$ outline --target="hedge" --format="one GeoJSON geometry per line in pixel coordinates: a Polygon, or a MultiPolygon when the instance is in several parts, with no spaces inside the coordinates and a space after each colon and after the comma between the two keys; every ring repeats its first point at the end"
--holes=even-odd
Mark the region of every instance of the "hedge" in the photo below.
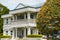
{"type": "Polygon", "coordinates": [[[11,36],[0,36],[0,38],[11,38],[11,36]]]}
{"type": "Polygon", "coordinates": [[[2,35],[4,34],[0,33],[0,38],[10,38],[12,37],[8,35],[4,36],[2,35]]]}
{"type": "Polygon", "coordinates": [[[40,38],[44,35],[39,34],[41,35],[34,34],[30,34],[32,35],[27,35],[27,37],[34,38],[40,38]]]}

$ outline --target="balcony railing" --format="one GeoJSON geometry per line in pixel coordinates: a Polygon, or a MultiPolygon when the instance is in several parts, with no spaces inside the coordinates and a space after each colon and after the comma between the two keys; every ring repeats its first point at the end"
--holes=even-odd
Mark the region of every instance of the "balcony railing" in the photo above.
{"type": "MultiPolygon", "coordinates": [[[[23,26],[29,26],[29,25],[32,25],[32,26],[36,24],[36,22],[35,19],[29,19],[29,20],[28,19],[20,19],[20,20],[16,20],[11,22],[10,24],[3,25],[5,26],[4,28],[6,28],[6,26],[9,26],[11,28],[11,27],[23,27],[23,26]]],[[[7,28],[8,28],[8,27],[7,28]]]]}
{"type": "Polygon", "coordinates": [[[32,23],[36,23],[35,19],[28,19],[30,20],[26,19],[19,19],[21,20],[16,20],[11,22],[12,25],[16,25],[14,24],[18,25],[19,23],[19,25],[24,24],[32,23]]]}

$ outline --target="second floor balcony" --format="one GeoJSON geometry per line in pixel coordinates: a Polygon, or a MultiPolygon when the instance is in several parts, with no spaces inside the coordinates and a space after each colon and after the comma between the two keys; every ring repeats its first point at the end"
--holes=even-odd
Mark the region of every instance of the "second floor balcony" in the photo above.
{"type": "Polygon", "coordinates": [[[16,25],[25,26],[29,26],[30,25],[31,26],[35,24],[36,24],[36,23],[35,19],[28,19],[30,20],[26,19],[22,19],[18,20],[11,22],[11,25],[16,25]]]}
{"type": "Polygon", "coordinates": [[[4,25],[3,29],[4,28],[5,29],[9,28],[8,29],[16,27],[16,28],[21,27],[36,27],[36,19],[31,19],[29,20],[25,19],[27,20],[22,19],[20,20],[11,21],[11,23],[4,25]]]}
{"type": "Polygon", "coordinates": [[[19,15],[18,13],[18,15],[16,14],[11,18],[6,19],[4,23],[4,26],[17,27],[21,27],[32,26],[36,26],[36,14],[26,13],[22,14],[19,15]],[[13,18],[13,19],[12,20],[12,18],[13,18]]]}

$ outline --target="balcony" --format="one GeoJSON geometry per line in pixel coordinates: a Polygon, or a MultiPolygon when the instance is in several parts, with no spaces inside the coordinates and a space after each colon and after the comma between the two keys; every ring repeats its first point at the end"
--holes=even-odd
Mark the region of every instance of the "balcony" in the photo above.
{"type": "Polygon", "coordinates": [[[6,18],[4,21],[4,28],[8,27],[6,28],[10,27],[8,28],[12,28],[16,27],[14,28],[19,27],[36,27],[36,20],[35,22],[36,18],[37,12],[33,12],[29,13],[31,12],[25,12],[27,13],[16,14],[11,17],[13,18],[6,18]],[[7,19],[8,19],[8,20],[7,21],[7,19]]]}
{"type": "Polygon", "coordinates": [[[35,19],[31,19],[27,20],[26,18],[26,20],[22,19],[14,21],[10,24],[12,25],[16,25],[23,26],[30,26],[32,23],[32,27],[34,23],[35,25],[36,23],[35,19]]]}
{"type": "Polygon", "coordinates": [[[29,26],[34,27],[36,26],[36,22],[35,19],[28,19],[30,20],[26,19],[21,19],[19,20],[12,21],[10,24],[3,25],[6,26],[3,28],[7,28],[6,27],[8,28],[9,26],[9,28],[18,27],[31,27],[29,26]],[[8,27],[7,27],[7,26],[8,26],[8,27]]]}

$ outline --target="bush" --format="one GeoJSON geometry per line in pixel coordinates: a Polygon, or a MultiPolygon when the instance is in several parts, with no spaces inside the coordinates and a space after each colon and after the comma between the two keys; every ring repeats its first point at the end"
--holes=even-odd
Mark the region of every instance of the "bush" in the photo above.
{"type": "Polygon", "coordinates": [[[11,36],[0,36],[0,38],[11,38],[11,36]]]}
{"type": "Polygon", "coordinates": [[[39,34],[41,35],[32,34],[31,35],[27,35],[27,37],[34,38],[40,38],[44,35],[39,34]]]}
{"type": "Polygon", "coordinates": [[[0,36],[4,34],[2,33],[0,33],[0,36]]]}
{"type": "Polygon", "coordinates": [[[12,37],[8,35],[4,36],[2,35],[4,34],[0,33],[0,38],[10,38],[12,37]]]}

